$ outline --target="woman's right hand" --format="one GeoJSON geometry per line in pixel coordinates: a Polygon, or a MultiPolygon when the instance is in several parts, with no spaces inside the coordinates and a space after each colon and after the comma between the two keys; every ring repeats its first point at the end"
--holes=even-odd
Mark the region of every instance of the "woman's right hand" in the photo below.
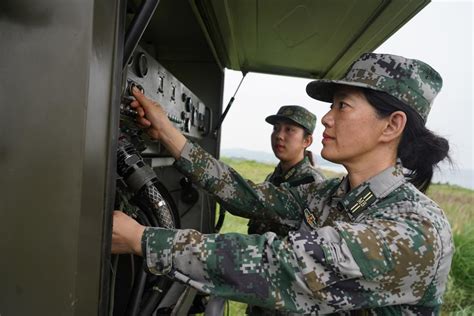
{"type": "Polygon", "coordinates": [[[176,129],[167,116],[167,114],[159,104],[147,98],[144,94],[140,92],[138,88],[134,87],[131,92],[135,98],[135,100],[131,102],[131,107],[137,111],[138,115],[136,120],[138,125],[145,130],[148,135],[153,139],[160,141],[176,159],[180,157],[180,154],[186,142],[186,138],[181,133],[178,129],[176,129]]]}
{"type": "Polygon", "coordinates": [[[163,109],[158,103],[153,101],[149,99],[141,92],[135,87],[132,88],[132,93],[135,98],[135,100],[131,102],[131,107],[137,111],[138,115],[136,120],[138,124],[141,128],[146,129],[146,133],[152,138],[156,140],[161,140],[162,134],[166,133],[166,128],[173,128],[173,127],[167,116],[166,112],[163,109]]]}

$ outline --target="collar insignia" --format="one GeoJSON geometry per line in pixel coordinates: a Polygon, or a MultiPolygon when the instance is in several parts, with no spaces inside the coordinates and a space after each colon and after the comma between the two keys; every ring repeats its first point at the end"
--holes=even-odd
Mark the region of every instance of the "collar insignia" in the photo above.
{"type": "Polygon", "coordinates": [[[306,222],[311,228],[315,229],[319,228],[317,226],[317,221],[315,217],[308,208],[305,208],[304,211],[305,218],[306,222]]]}
{"type": "Polygon", "coordinates": [[[369,187],[366,188],[354,199],[355,200],[348,205],[347,204],[347,208],[351,214],[351,215],[356,216],[359,214],[366,208],[376,200],[376,198],[374,194],[370,189],[369,187]]]}

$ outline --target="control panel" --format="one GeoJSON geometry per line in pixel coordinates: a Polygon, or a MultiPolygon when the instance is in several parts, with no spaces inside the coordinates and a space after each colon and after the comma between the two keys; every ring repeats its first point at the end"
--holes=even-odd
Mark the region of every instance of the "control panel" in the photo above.
{"type": "MultiPolygon", "coordinates": [[[[159,103],[166,112],[170,121],[188,137],[198,140],[209,135],[212,124],[212,112],[197,96],[166,69],[141,47],[138,46],[127,67],[127,75],[125,91],[122,94],[121,114],[128,116],[133,118],[136,114],[128,105],[129,101],[133,99],[131,91],[134,86],[141,90],[147,97],[159,103]]],[[[159,144],[148,144],[148,149],[143,153],[147,155],[159,154],[160,148],[159,144]]]]}

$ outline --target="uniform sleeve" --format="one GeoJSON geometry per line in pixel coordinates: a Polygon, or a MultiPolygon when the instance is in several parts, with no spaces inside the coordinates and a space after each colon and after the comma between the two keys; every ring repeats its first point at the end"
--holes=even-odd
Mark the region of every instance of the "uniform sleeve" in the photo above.
{"type": "Polygon", "coordinates": [[[344,310],[367,308],[377,308],[383,306],[416,303],[430,295],[430,284],[436,269],[439,252],[435,231],[430,223],[407,217],[401,221],[382,218],[357,224],[339,222],[333,227],[326,226],[314,231],[292,231],[287,238],[279,239],[273,232],[261,235],[223,234],[202,234],[193,230],[170,230],[155,228],[146,228],[142,241],[148,269],[157,274],[168,274],[172,277],[201,291],[229,299],[273,309],[282,309],[293,312],[321,314],[344,310]]]}
{"type": "MultiPolygon", "coordinates": [[[[267,233],[263,235],[223,234],[202,234],[194,230],[173,231],[157,228],[146,228],[142,240],[143,251],[149,271],[156,274],[166,274],[175,279],[206,293],[245,303],[273,309],[282,309],[295,312],[301,312],[314,311],[321,302],[315,305],[318,300],[313,297],[311,289],[308,287],[304,271],[305,262],[313,262],[308,268],[314,265],[321,265],[324,261],[324,255],[322,249],[318,245],[316,234],[306,236],[313,241],[305,247],[310,247],[311,251],[301,257],[299,253],[294,251],[293,247],[301,247],[302,236],[295,236],[295,243],[286,239],[278,239],[274,233],[267,233]],[[305,305],[311,302],[311,306],[305,305]]],[[[328,275],[328,280],[322,279],[321,282],[332,281],[337,277],[328,275]]]]}
{"type": "Polygon", "coordinates": [[[256,184],[241,177],[235,170],[211,156],[200,147],[188,141],[183,149],[181,153],[181,157],[175,162],[175,166],[183,173],[205,190],[214,195],[223,206],[234,215],[248,218],[263,219],[269,221],[287,223],[288,220],[299,223],[303,217],[298,203],[287,188],[279,187],[267,182],[256,184]]]}

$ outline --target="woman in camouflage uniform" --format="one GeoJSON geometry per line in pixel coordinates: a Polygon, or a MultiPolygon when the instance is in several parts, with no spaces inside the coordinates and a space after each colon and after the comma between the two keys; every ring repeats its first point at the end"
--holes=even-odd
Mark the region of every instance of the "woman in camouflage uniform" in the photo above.
{"type": "Polygon", "coordinates": [[[121,212],[114,212],[113,244],[112,251],[116,253],[132,252],[144,256],[150,273],[166,274],[205,292],[250,304],[308,314],[340,313],[390,315],[430,315],[439,314],[452,258],[453,248],[450,226],[442,210],[423,193],[429,186],[435,165],[448,156],[448,142],[426,129],[425,122],[433,101],[442,86],[442,79],[436,71],[421,61],[393,55],[368,53],[356,60],[342,80],[316,80],[307,85],[307,93],[314,98],[332,103],[329,112],[321,119],[324,126],[322,157],[344,165],[348,172],[347,178],[300,185],[275,187],[267,183],[251,186],[231,169],[213,158],[197,146],[189,142],[168,122],[163,111],[137,92],[133,93],[139,102],[134,102],[141,116],[139,120],[151,137],[161,140],[177,159],[176,166],[205,189],[238,208],[261,212],[262,218],[272,217],[299,220],[301,225],[280,240],[273,232],[262,235],[219,234],[202,234],[193,230],[172,230],[143,227],[121,212]]]}
{"type": "MultiPolygon", "coordinates": [[[[271,135],[271,141],[272,149],[275,155],[280,161],[273,173],[269,174],[265,180],[277,186],[287,182],[293,183],[298,182],[309,182],[314,181],[317,183],[324,181],[324,176],[313,166],[312,153],[306,149],[312,144],[313,139],[312,135],[314,131],[316,123],[316,116],[303,107],[295,105],[281,106],[276,115],[269,115],[265,121],[273,125],[273,131],[271,135]]],[[[278,236],[283,237],[287,235],[291,227],[280,223],[276,225],[267,220],[251,219],[248,224],[248,234],[262,234],[270,231],[275,232],[278,236]]]]}
{"type": "MultiPolygon", "coordinates": [[[[284,183],[292,183],[303,182],[308,183],[313,181],[317,183],[324,181],[324,177],[314,166],[312,153],[306,149],[312,144],[313,139],[312,135],[314,131],[316,123],[316,116],[312,113],[303,107],[295,105],[281,106],[276,115],[271,115],[266,118],[266,122],[273,125],[273,131],[271,135],[271,141],[272,149],[275,155],[280,161],[274,171],[266,177],[266,181],[278,186],[284,183]]],[[[280,237],[285,237],[293,227],[280,223],[276,223],[270,222],[266,219],[256,219],[250,218],[248,225],[248,234],[263,234],[270,231],[275,233],[280,237]]],[[[288,313],[277,311],[273,309],[265,309],[261,307],[248,305],[247,314],[259,316],[270,315],[289,315],[288,313]]]]}

